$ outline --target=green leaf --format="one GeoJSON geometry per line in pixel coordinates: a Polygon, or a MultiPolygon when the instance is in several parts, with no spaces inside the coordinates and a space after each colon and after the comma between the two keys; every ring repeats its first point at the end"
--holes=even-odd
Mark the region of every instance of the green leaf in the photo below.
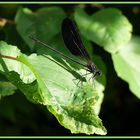
{"type": "MultiPolygon", "coordinates": [[[[94,55],[93,56],[93,51],[91,43],[89,41],[82,37],[82,39],[83,43],[91,57],[92,60],[93,58],[93,61],[101,71],[102,73],[102,75],[96,78],[99,83],[104,87],[106,84],[106,68],[104,63],[103,62],[103,61],[100,56],[94,55]]],[[[51,40],[52,44],[53,48],[54,48],[60,51],[61,52],[62,52],[66,55],[72,58],[73,58],[79,62],[81,61],[82,63],[81,59],[78,58],[71,54],[67,49],[68,48],[64,48],[64,44],[61,39],[60,36],[56,36],[51,40]]],[[[63,61],[60,61],[60,57],[62,57],[58,54],[55,54],[55,53],[46,48],[46,50],[40,47],[41,48],[37,50],[38,54],[46,54],[46,55],[48,54],[55,59],[59,60],[60,63],[61,62],[63,61]],[[57,58],[55,57],[58,56],[57,58]]],[[[103,92],[104,88],[103,89],[98,87],[97,89],[99,93],[100,98],[99,99],[97,104],[95,105],[97,105],[97,109],[94,110],[96,111],[98,115],[99,114],[102,101],[103,101],[103,95],[102,90],[103,92]]],[[[78,70],[82,67],[80,67],[75,63],[72,62],[68,60],[65,61],[72,67],[74,67],[75,70],[78,70]]],[[[66,64],[66,63],[62,63],[65,64],[66,64]]]]}
{"type": "Polygon", "coordinates": [[[83,10],[84,9],[77,8],[75,11],[74,17],[79,27],[82,34],[88,39],[94,42],[103,47],[104,47],[105,50],[109,52],[114,53],[120,49],[119,47],[122,45],[126,44],[130,39],[131,38],[132,26],[125,16],[122,14],[120,10],[113,8],[109,8],[103,9],[90,16],[86,14],[83,10]]]}
{"type": "Polygon", "coordinates": [[[48,42],[49,42],[49,40],[57,34],[59,33],[60,29],[60,25],[62,20],[65,16],[65,15],[64,11],[60,8],[56,7],[49,7],[45,8],[42,8],[35,12],[33,12],[30,10],[26,8],[23,8],[19,10],[16,16],[15,21],[16,19],[17,29],[21,36],[24,40],[29,46],[32,51],[34,48],[33,42],[32,44],[29,37],[29,35],[32,35],[39,38],[41,37],[42,40],[48,42]]]}
{"type": "MultiPolygon", "coordinates": [[[[106,134],[106,130],[103,126],[101,121],[97,115],[95,111],[96,111],[97,104],[99,105],[98,99],[101,97],[102,98],[103,93],[100,97],[99,92],[94,91],[92,87],[88,85],[84,85],[80,90],[80,88],[76,91],[75,92],[73,98],[71,98],[71,102],[66,106],[64,105],[60,105],[62,106],[58,108],[58,106],[48,106],[48,108],[57,118],[60,123],[65,127],[71,130],[71,133],[75,133],[96,134],[104,135],[106,134]],[[57,113],[56,111],[57,109],[57,113]]],[[[65,98],[66,100],[68,99],[66,98],[65,98]]]]}
{"type": "Polygon", "coordinates": [[[9,82],[4,81],[6,82],[1,82],[0,80],[0,97],[5,96],[11,95],[14,94],[15,90],[17,89],[14,85],[9,82]]]}
{"type": "MultiPolygon", "coordinates": [[[[28,67],[23,64],[21,66],[21,63],[15,60],[5,59],[6,62],[4,62],[8,65],[5,67],[5,66],[2,59],[0,59],[1,64],[0,66],[0,70],[5,73],[6,72],[8,73],[9,71],[13,71],[17,72],[20,76],[20,77],[23,81],[25,83],[30,83],[34,81],[35,79],[34,75],[32,73],[28,67]]],[[[8,45],[6,42],[2,41],[0,43],[0,54],[3,54],[8,56],[12,56],[16,57],[22,53],[20,51],[16,46],[8,45]]]]}
{"type": "MultiPolygon", "coordinates": [[[[79,88],[74,82],[74,78],[77,83],[80,77],[79,72],[83,73],[86,71],[82,69],[81,70],[77,70],[70,66],[66,61],[62,59],[63,63],[60,62],[48,55],[41,55],[33,54],[27,57],[27,56],[23,54],[14,46],[9,45],[4,42],[0,42],[0,53],[4,55],[4,51],[8,55],[17,56],[18,62],[14,60],[8,60],[5,58],[1,59],[1,65],[0,69],[12,83],[18,87],[26,96],[30,101],[41,104],[46,105],[50,112],[52,112],[58,120],[60,124],[69,129],[73,133],[97,134],[104,135],[107,133],[105,128],[102,123],[101,119],[98,116],[99,111],[101,103],[103,98],[103,94],[104,86],[96,81],[95,82],[95,86],[90,82],[83,82],[83,86],[82,84],[79,88]],[[21,72],[21,67],[23,67],[23,71],[21,72]],[[22,74],[23,72],[24,74],[22,78],[22,74]],[[27,79],[28,76],[28,81],[27,79]],[[96,90],[95,88],[96,85],[96,90]]],[[[42,47],[43,51],[47,51],[47,49],[42,47]]],[[[90,74],[88,78],[91,76],[90,74]]]]}
{"type": "MultiPolygon", "coordinates": [[[[6,76],[7,78],[8,79],[18,88],[25,94],[29,95],[27,96],[26,97],[33,102],[39,102],[40,96],[37,95],[39,95],[37,90],[37,86],[35,84],[35,79],[36,79],[34,75],[28,67],[22,63],[19,62],[15,60],[5,59],[0,59],[0,72],[6,76]],[[33,97],[35,96],[36,98],[33,97]]],[[[16,56],[20,55],[20,52],[16,46],[9,45],[6,43],[2,41],[0,43],[0,54],[5,54],[3,55],[18,57],[16,56]]]]}
{"type": "MultiPolygon", "coordinates": [[[[84,38],[82,38],[83,43],[90,55],[93,60],[99,69],[101,70],[102,74],[102,75],[96,78],[98,82],[102,85],[103,89],[98,87],[97,89],[99,93],[100,98],[99,99],[97,104],[95,105],[97,105],[97,109],[94,110],[96,111],[98,115],[99,114],[102,101],[103,101],[103,95],[102,91],[104,90],[104,86],[106,85],[106,68],[104,63],[103,62],[103,61],[100,56],[94,55],[93,56],[93,52],[92,47],[90,42],[84,38]]],[[[81,59],[78,58],[71,54],[67,49],[68,48],[64,48],[64,45],[62,41],[61,40],[60,36],[57,36],[51,40],[53,48],[54,48],[60,51],[61,52],[62,52],[66,55],[72,58],[73,58],[79,62],[81,61],[82,63],[81,59]]],[[[61,60],[59,59],[61,56],[57,54],[56,54],[48,49],[46,47],[46,50],[42,48],[41,48],[37,50],[38,54],[47,54],[45,55],[50,54],[55,60],[57,55],[58,56],[57,60],[61,60]]],[[[75,63],[72,62],[68,60],[66,60],[67,64],[68,62],[71,67],[74,67],[75,70],[78,70],[82,67],[80,67],[75,63]]],[[[61,62],[63,61],[59,61],[61,62]]],[[[65,64],[64,62],[63,64],[65,64]]]]}
{"type": "Polygon", "coordinates": [[[0,73],[0,98],[6,96],[8,96],[14,94],[16,89],[17,89],[14,85],[7,80],[5,76],[0,73]]]}
{"type": "MultiPolygon", "coordinates": [[[[82,36],[81,35],[82,41],[83,43],[90,56],[93,61],[101,71],[102,72],[102,76],[97,77],[96,79],[105,86],[106,84],[106,68],[104,63],[101,57],[94,54],[93,53],[93,48],[91,43],[82,36]]],[[[69,50],[65,47],[64,42],[63,42],[61,37],[60,36],[60,35],[56,36],[50,41],[52,42],[51,45],[52,47],[66,55],[78,61],[78,62],[85,63],[87,63],[81,59],[81,56],[80,58],[71,54],[69,50]]],[[[46,52],[42,47],[44,46],[38,47],[39,49],[37,51],[38,54],[44,54],[48,55],[48,54],[55,59],[60,60],[58,61],[62,62],[60,58],[62,57],[60,55],[55,53],[51,50],[46,48],[46,52]]],[[[77,65],[77,64],[70,61],[71,60],[66,60],[69,65],[70,65],[76,69],[78,70],[82,68],[81,66],[77,65]]]]}
{"type": "Polygon", "coordinates": [[[115,54],[112,54],[113,64],[114,62],[115,69],[119,77],[126,81],[129,85],[130,90],[134,93],[134,95],[140,98],[140,81],[139,83],[140,75],[140,45],[139,47],[140,41],[140,37],[133,36],[129,43],[124,46],[121,47],[121,50],[115,54]]]}

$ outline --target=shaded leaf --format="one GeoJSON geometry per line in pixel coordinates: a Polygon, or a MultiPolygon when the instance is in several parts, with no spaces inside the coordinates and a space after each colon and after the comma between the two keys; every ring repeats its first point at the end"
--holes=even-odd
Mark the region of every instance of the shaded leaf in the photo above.
{"type": "Polygon", "coordinates": [[[65,15],[64,11],[60,8],[56,7],[49,7],[45,8],[42,8],[35,12],[33,12],[30,10],[26,8],[22,8],[18,11],[16,16],[15,18],[17,26],[17,29],[21,36],[24,40],[29,46],[32,51],[34,49],[34,45],[30,41],[29,35],[31,35],[40,38],[40,36],[43,41],[49,42],[49,40],[57,34],[59,33],[60,29],[60,25],[62,20],[65,16],[65,15]]]}
{"type": "Polygon", "coordinates": [[[14,94],[15,90],[17,89],[14,85],[9,82],[4,81],[6,82],[2,81],[0,81],[0,98],[2,96],[6,96],[14,94]]]}

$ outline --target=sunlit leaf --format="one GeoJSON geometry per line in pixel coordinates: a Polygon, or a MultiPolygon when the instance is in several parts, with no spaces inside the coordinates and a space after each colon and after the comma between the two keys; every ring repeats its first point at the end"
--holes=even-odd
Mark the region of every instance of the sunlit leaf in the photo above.
{"type": "Polygon", "coordinates": [[[114,62],[115,69],[119,77],[126,81],[129,85],[130,90],[139,98],[140,98],[140,81],[139,83],[140,75],[140,44],[140,38],[135,36],[133,36],[129,43],[124,46],[123,46],[121,50],[115,54],[112,54],[113,64],[114,62]]]}
{"type": "MultiPolygon", "coordinates": [[[[33,54],[27,57],[27,56],[23,54],[14,46],[9,45],[4,42],[0,42],[0,54],[11,55],[17,58],[18,61],[14,60],[8,60],[5,58],[1,59],[1,65],[0,69],[12,83],[22,91],[30,101],[46,105],[49,111],[53,113],[60,123],[60,124],[69,129],[73,133],[97,134],[104,135],[106,134],[106,130],[102,123],[101,119],[98,116],[99,111],[99,107],[101,103],[101,99],[103,98],[103,93],[102,93],[104,89],[103,85],[95,81],[96,89],[91,82],[83,82],[84,85],[78,86],[74,83],[74,79],[81,80],[76,78],[78,78],[79,72],[83,72],[85,70],[74,70],[64,59],[63,61],[68,65],[64,65],[55,59],[48,55],[41,55],[33,54]],[[22,73],[21,72],[21,68],[23,68],[22,73]]],[[[45,51],[47,49],[41,48],[45,51]]]]}
{"type": "Polygon", "coordinates": [[[122,14],[120,10],[113,8],[109,8],[103,9],[97,12],[90,16],[85,13],[82,9],[78,8],[76,8],[74,16],[76,21],[79,26],[81,32],[85,37],[86,38],[96,43],[100,46],[102,46],[105,50],[109,52],[114,53],[120,49],[119,47],[122,45],[127,43],[130,39],[131,38],[132,26],[125,16],[122,14]]]}

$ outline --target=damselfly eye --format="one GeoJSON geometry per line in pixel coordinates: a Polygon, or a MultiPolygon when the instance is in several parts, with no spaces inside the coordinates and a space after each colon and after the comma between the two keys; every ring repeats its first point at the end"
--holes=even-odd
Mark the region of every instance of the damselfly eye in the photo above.
{"type": "Polygon", "coordinates": [[[96,74],[96,75],[100,76],[102,74],[101,71],[97,71],[96,74]]]}

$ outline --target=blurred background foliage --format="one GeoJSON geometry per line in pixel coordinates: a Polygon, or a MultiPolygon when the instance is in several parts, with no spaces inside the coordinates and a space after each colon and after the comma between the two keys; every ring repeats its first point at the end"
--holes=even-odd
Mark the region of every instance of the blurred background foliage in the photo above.
{"type": "MultiPolygon", "coordinates": [[[[95,54],[101,56],[106,65],[107,69],[107,76],[106,74],[107,83],[106,88],[104,94],[104,99],[101,107],[101,111],[99,115],[103,122],[108,132],[107,135],[112,136],[117,135],[122,135],[122,136],[126,135],[131,136],[140,134],[140,113],[139,109],[140,103],[138,98],[130,91],[127,83],[119,78],[116,73],[111,59],[111,55],[103,50],[103,49],[96,46],[96,44],[92,44],[94,45],[94,50],[95,54]]],[[[72,135],[69,130],[65,129],[64,127],[60,125],[56,119],[50,112],[46,110],[46,107],[39,105],[33,104],[27,100],[23,94],[18,94],[21,92],[17,89],[15,94],[11,96],[2,97],[0,101],[0,136],[5,135],[42,135],[46,136],[57,135],[72,135]]],[[[80,6],[85,8],[85,10],[89,15],[103,8],[112,7],[120,9],[122,12],[128,19],[133,26],[133,34],[140,36],[140,5],[128,4],[100,4],[98,5],[92,4],[58,4],[8,4],[10,5],[5,4],[0,4],[0,18],[4,18],[9,20],[9,24],[0,30],[0,39],[5,41],[5,36],[7,43],[21,47],[20,50],[26,54],[30,53],[25,44],[18,34],[15,25],[11,23],[14,19],[17,12],[20,7],[27,7],[34,11],[42,7],[49,7],[54,6],[61,7],[68,15],[71,14],[76,6],[80,6]],[[7,31],[9,34],[13,34],[12,38],[4,35],[7,31]]],[[[5,77],[2,75],[0,75],[0,81],[6,81],[5,77]]],[[[13,87],[10,85],[11,88],[15,88],[13,87]]]]}

